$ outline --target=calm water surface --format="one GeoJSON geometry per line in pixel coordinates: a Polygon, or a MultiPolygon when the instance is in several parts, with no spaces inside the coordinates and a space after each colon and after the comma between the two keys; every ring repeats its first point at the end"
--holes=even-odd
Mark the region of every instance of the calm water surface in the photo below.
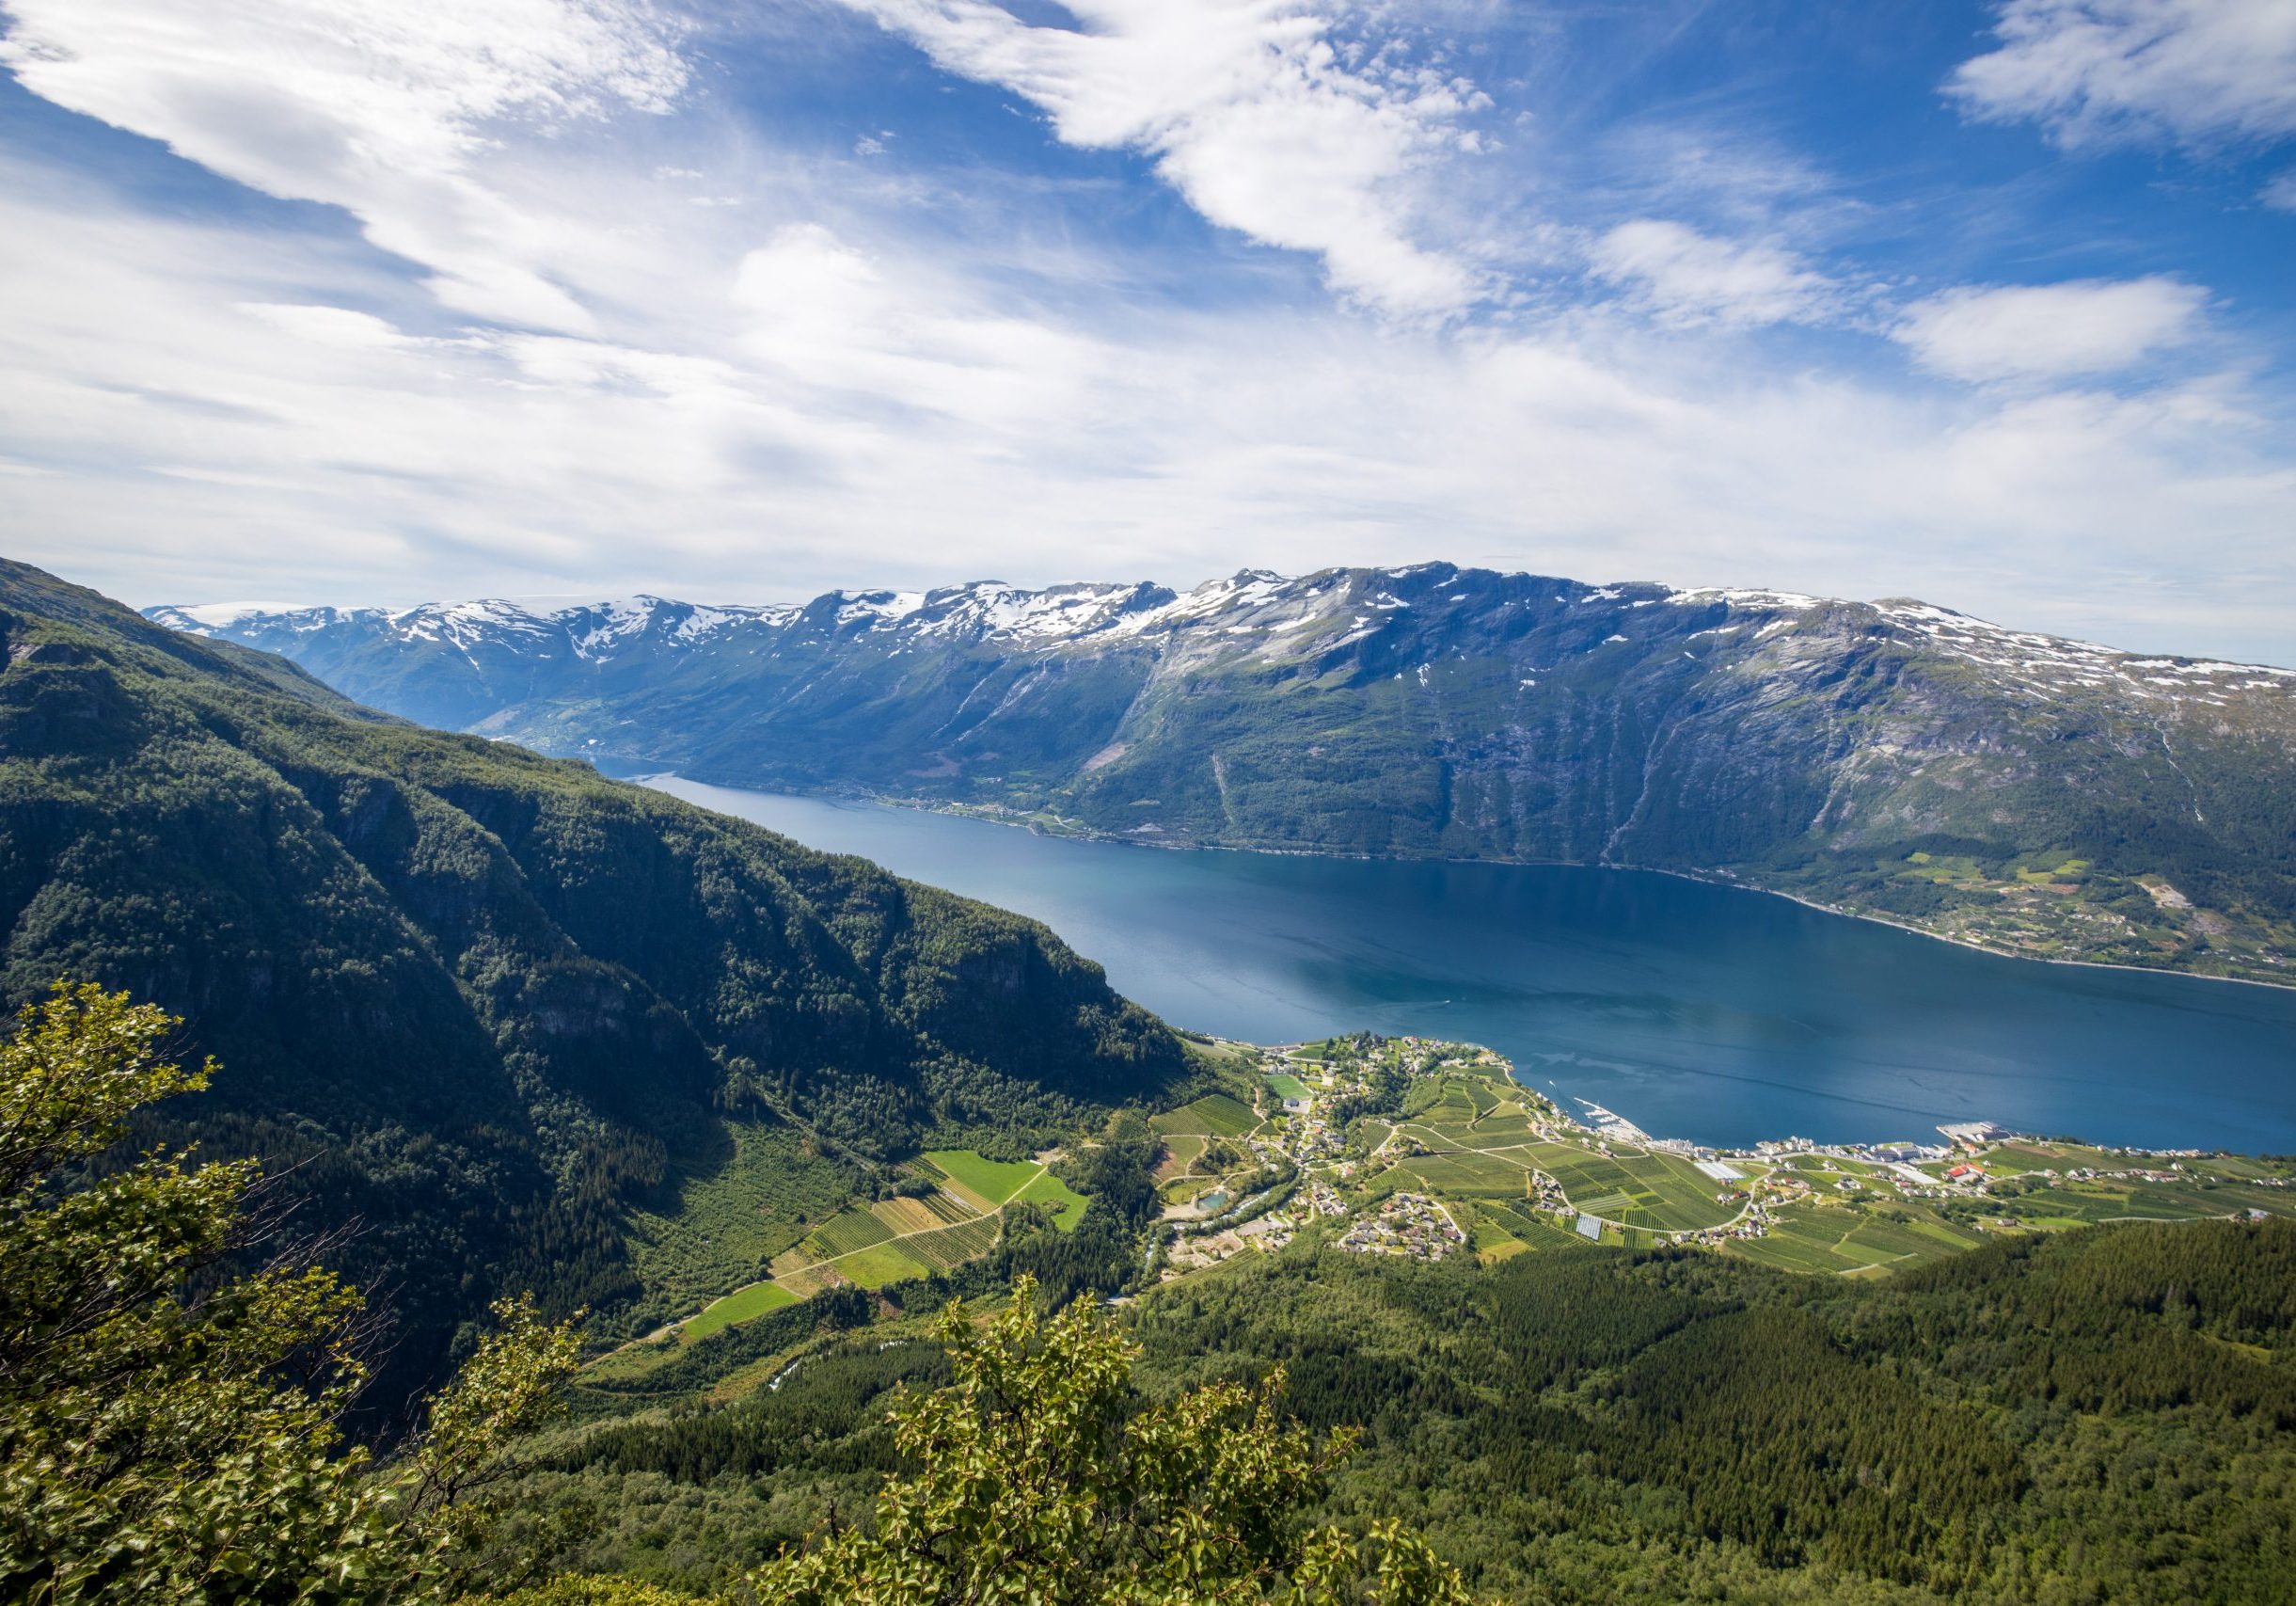
{"type": "Polygon", "coordinates": [[[1061,838],[920,811],[756,793],[664,779],[663,789],[828,851],[863,854],[897,873],[1036,916],[1105,967],[1115,987],[1178,1024],[1255,1042],[1288,1041],[1360,1028],[1482,1042],[1508,1055],[1535,1088],[1607,1105],[1655,1133],[1727,1145],[1794,1133],[1827,1141],[1928,1136],[1937,1121],[1974,1119],[2119,1143],[2296,1151],[2296,991],[2003,960],[1758,894],[1636,871],[1345,860],[1215,851],[1162,851],[1061,838]]]}

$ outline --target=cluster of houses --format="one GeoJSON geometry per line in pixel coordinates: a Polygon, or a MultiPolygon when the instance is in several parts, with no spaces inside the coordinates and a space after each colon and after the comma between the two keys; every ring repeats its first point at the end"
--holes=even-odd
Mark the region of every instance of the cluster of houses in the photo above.
{"type": "Polygon", "coordinates": [[[1772,1218],[1766,1206],[1756,1200],[1740,1218],[1729,1224],[1675,1235],[1675,1242],[1718,1245],[1730,1240],[1750,1240],[1766,1236],[1772,1227],[1772,1218]]]}
{"type": "Polygon", "coordinates": [[[1439,1259],[1466,1247],[1465,1234],[1433,1199],[1415,1193],[1399,1193],[1390,1197],[1372,1216],[1357,1220],[1339,1240],[1341,1248],[1363,1253],[1382,1253],[1428,1260],[1439,1259]]]}

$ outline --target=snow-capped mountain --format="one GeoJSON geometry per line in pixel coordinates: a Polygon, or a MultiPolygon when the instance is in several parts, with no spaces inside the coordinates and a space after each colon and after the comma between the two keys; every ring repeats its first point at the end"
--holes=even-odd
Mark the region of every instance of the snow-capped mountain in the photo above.
{"type": "Polygon", "coordinates": [[[1605,585],[1438,564],[1287,577],[1250,570],[1180,593],[1148,583],[831,592],[801,605],[734,608],[664,599],[475,601],[405,609],[158,608],[154,620],[283,654],[352,697],[418,720],[729,784],[857,791],[1014,811],[1045,824],[1148,841],[1641,865],[1734,877],[2007,946],[2276,974],[2296,929],[2296,671],[2137,654],[2003,628],[1918,601],[1845,602],[1781,592],[1605,585]]]}

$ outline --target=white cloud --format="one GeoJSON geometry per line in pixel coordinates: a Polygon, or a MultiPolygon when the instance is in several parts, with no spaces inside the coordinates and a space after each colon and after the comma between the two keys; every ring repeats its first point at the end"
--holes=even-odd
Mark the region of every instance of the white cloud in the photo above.
{"type": "Polygon", "coordinates": [[[1846,378],[1771,377],[1683,335],[1383,332],[1326,314],[1168,315],[1124,332],[998,310],[958,278],[921,278],[920,257],[802,225],[691,274],[683,306],[700,332],[686,346],[549,334],[420,335],[381,313],[340,315],[391,287],[336,248],[105,211],[0,172],[0,437],[19,465],[0,523],[11,553],[145,601],[282,593],[378,600],[616,587],[732,599],[800,596],[834,584],[1140,576],[1184,583],[1248,563],[1287,569],[1440,557],[1590,576],[1782,584],[1822,593],[1927,595],[1991,615],[2079,630],[2097,596],[2158,565],[2161,532],[2177,531],[2189,627],[2131,644],[2284,658],[2296,571],[2285,540],[2296,505],[2285,446],[2225,388],[1911,401],[1846,378]]]}
{"type": "Polygon", "coordinates": [[[1911,305],[1892,333],[1925,369],[1969,381],[2044,380],[2116,372],[2196,336],[2208,295],[2204,289],[2166,276],[2122,281],[2086,280],[2042,286],[1975,287],[1954,290],[1911,305]]]}
{"type": "Polygon", "coordinates": [[[1011,89],[1049,114],[1058,138],[1078,148],[1138,150],[1155,157],[1158,172],[1207,218],[1264,244],[1319,254],[1334,286],[1388,313],[1452,314],[1477,300],[1486,287],[1474,262],[1417,237],[1425,216],[1421,188],[1437,166],[1476,143],[1458,119],[1484,103],[1470,84],[1337,41],[1329,6],[1291,0],[1070,0],[1081,29],[1028,25],[1004,7],[980,0],[843,0],[924,48],[943,70],[1011,89]]]}
{"type": "Polygon", "coordinates": [[[2288,0],[2006,0],[1995,24],[2000,48],[1962,63],[1948,79],[1947,93],[1973,117],[1992,120],[2035,120],[2066,148],[2138,137],[2197,145],[2228,139],[2270,139],[2296,133],[2296,7],[2288,0]]]}
{"type": "Polygon", "coordinates": [[[2259,198],[2268,206],[2284,211],[2296,212],[2296,167],[2276,176],[2266,183],[2259,198]]]}
{"type": "Polygon", "coordinates": [[[29,89],[61,105],[162,140],[184,157],[272,196],[338,204],[357,215],[374,245],[430,268],[438,297],[460,311],[517,324],[564,329],[590,328],[592,315],[551,272],[551,224],[476,176],[483,158],[508,125],[554,130],[621,108],[665,111],[686,82],[667,28],[641,0],[264,0],[189,7],[167,0],[7,0],[11,21],[0,59],[29,89]]]}
{"type": "MultiPolygon", "coordinates": [[[[1666,294],[1663,332],[1623,319],[1368,323],[1324,308],[1236,310],[1149,285],[1176,262],[1108,254],[1019,205],[1004,213],[979,172],[952,199],[895,157],[790,156],[717,109],[647,118],[680,81],[663,31],[647,23],[625,94],[612,29],[573,67],[534,67],[503,33],[538,0],[467,19],[512,66],[382,54],[380,110],[333,106],[301,73],[357,71],[292,27],[164,25],[174,0],[81,0],[121,27],[119,53],[58,0],[24,1],[80,57],[48,86],[226,171],[271,162],[278,191],[337,199],[375,240],[402,239],[454,308],[484,282],[524,283],[512,327],[451,317],[396,263],[337,233],[151,209],[105,190],[103,168],[0,162],[1,535],[11,553],[142,601],[278,594],[407,602],[442,595],[642,589],[734,599],[808,595],[829,585],[1139,576],[1183,583],[1247,563],[1283,568],[1442,557],[1556,572],[1931,596],[1991,615],[2079,629],[2102,595],[2138,620],[2170,618],[2169,588],[2129,580],[2158,571],[2162,531],[2177,532],[2177,629],[2133,644],[2290,658],[2296,605],[2296,455],[2285,424],[2225,381],[2113,395],[2036,384],[1964,390],[1764,368],[1689,326],[1823,312],[1829,287],[1781,248],[1660,232],[1606,240],[1635,295],[1666,294]],[[226,137],[302,108],[322,132],[270,142],[226,137]]],[[[1195,65],[1235,81],[1181,139],[1199,162],[1230,152],[1261,182],[1333,159],[1334,215],[1473,279],[1473,258],[1430,247],[1410,231],[1458,119],[1398,112],[1386,70],[1335,53],[1322,78],[1303,14],[1260,6],[1244,19],[1279,40],[1195,65]],[[1255,145],[1256,115],[1281,125],[1292,93],[1357,99],[1372,120],[1420,119],[1381,159],[1255,145]]],[[[1187,73],[1166,62],[1112,88],[1169,107],[1187,73]]],[[[2099,340],[2062,340],[2031,374],[2093,365],[2099,340]]],[[[1090,120],[1095,139],[1156,122],[1148,110],[1090,120]]],[[[1747,239],[1804,238],[1782,221],[1749,215],[1747,239]]],[[[346,30],[413,27],[389,8],[346,30]]],[[[1128,72],[1154,28],[1125,32],[1128,72]]]]}
{"type": "Polygon", "coordinates": [[[1739,328],[1821,316],[1834,293],[1830,280],[1804,266],[1792,252],[1766,243],[1742,243],[1714,238],[1676,222],[1641,218],[1613,228],[1595,241],[1590,255],[1594,273],[1604,280],[1631,287],[1634,296],[1661,322],[1679,328],[1707,325],[1739,328]]]}

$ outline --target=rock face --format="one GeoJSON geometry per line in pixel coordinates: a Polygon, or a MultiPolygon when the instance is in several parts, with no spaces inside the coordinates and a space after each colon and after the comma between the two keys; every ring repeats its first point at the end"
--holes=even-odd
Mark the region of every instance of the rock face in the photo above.
{"type": "Polygon", "coordinates": [[[2296,928],[2296,671],[2137,655],[2004,628],[1917,601],[1845,602],[1772,592],[1609,585],[1431,565],[1285,577],[1248,571],[1180,595],[1148,584],[829,594],[799,608],[717,608],[650,598],[564,607],[487,601],[388,611],[153,609],[157,621],[281,653],[350,696],[413,718],[735,786],[859,791],[1015,813],[1043,825],[1148,842],[1641,866],[1726,877],[2014,950],[2285,979],[2296,928]]]}

